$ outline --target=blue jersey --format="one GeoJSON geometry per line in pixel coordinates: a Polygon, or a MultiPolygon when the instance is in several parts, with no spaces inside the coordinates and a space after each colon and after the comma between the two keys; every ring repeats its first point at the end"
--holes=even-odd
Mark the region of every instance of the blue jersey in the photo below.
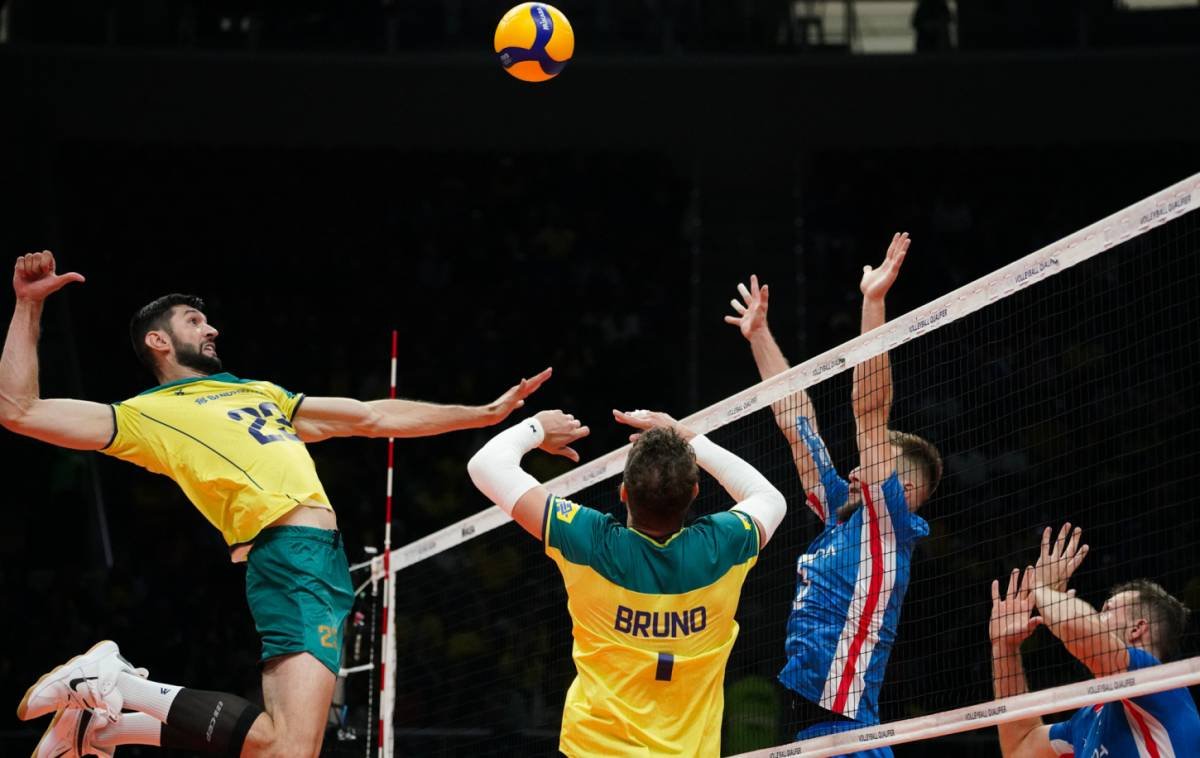
{"type": "MultiPolygon", "coordinates": [[[[1052,725],[1049,732],[1050,745],[1058,755],[1085,758],[1108,756],[1112,758],[1183,758],[1187,756],[1200,756],[1200,715],[1187,688],[1179,688],[1153,694],[1082,708],[1067,721],[1052,725]]],[[[1160,664],[1154,656],[1139,648],[1129,647],[1129,671],[1160,664]]]]}
{"type": "Polygon", "coordinates": [[[836,512],[848,499],[850,485],[835,471],[824,445],[805,417],[797,420],[798,429],[820,473],[821,483],[807,494],[808,505],[824,521],[824,529],[797,561],[797,587],[788,623],[785,647],[788,659],[778,678],[784,686],[823,708],[863,724],[879,724],[878,697],[899,621],[900,607],[909,582],[912,551],[917,540],[928,534],[928,523],[908,510],[902,483],[895,471],[882,483],[862,485],[862,504],[847,521],[838,524],[836,512]]]}

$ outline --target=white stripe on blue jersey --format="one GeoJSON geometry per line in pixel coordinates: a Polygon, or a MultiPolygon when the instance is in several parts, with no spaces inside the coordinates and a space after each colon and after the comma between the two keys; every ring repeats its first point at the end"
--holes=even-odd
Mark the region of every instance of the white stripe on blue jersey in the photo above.
{"type": "Polygon", "coordinates": [[[863,485],[863,504],[845,523],[837,523],[836,512],[848,499],[849,485],[835,471],[824,445],[805,418],[799,418],[796,425],[821,474],[821,485],[808,493],[809,507],[825,521],[825,528],[797,562],[797,586],[787,630],[785,648],[789,659],[778,677],[783,684],[806,699],[840,715],[867,724],[878,723],[878,697],[899,620],[900,608],[909,580],[912,550],[917,540],[929,533],[926,521],[908,511],[901,482],[894,472],[883,484],[863,485]]]}
{"type": "MultiPolygon", "coordinates": [[[[1183,758],[1187,756],[1200,756],[1200,716],[1188,688],[1179,688],[1157,693],[1080,709],[1069,720],[1052,725],[1049,731],[1050,746],[1060,756],[1082,756],[1105,755],[1115,758],[1183,758]]],[[[1130,671],[1160,664],[1156,657],[1139,648],[1129,646],[1130,671]]]]}

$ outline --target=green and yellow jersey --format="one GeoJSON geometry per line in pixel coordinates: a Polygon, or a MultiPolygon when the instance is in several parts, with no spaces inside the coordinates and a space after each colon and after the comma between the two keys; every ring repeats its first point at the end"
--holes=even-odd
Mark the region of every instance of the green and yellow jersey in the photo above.
{"type": "Polygon", "coordinates": [[[725,667],[739,630],[734,618],[745,576],[757,560],[759,531],[750,517],[732,510],[705,516],[661,543],[624,526],[613,517],[552,495],[547,502],[544,537],[546,553],[558,564],[568,595],[568,607],[573,623],[573,657],[578,673],[566,696],[559,747],[567,756],[714,756],[719,755],[725,667]]]}
{"type": "Polygon", "coordinates": [[[303,398],[269,382],[240,379],[226,372],[210,376],[170,382],[113,405],[115,435],[102,452],[172,478],[209,522],[219,529],[231,548],[251,542],[265,526],[305,501],[329,507],[329,501],[307,451],[291,424],[303,398]]]}

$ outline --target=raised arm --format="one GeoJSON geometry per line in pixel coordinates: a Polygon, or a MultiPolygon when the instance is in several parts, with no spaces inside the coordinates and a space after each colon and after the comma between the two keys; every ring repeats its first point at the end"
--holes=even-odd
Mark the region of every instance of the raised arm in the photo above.
{"type": "MultiPolygon", "coordinates": [[[[855,367],[853,375],[852,404],[857,430],[857,438],[861,469],[860,478],[869,483],[882,483],[895,469],[895,451],[889,441],[887,427],[893,394],[889,352],[884,352],[855,367]]],[[[860,287],[863,297],[861,324],[861,333],[864,334],[882,325],[886,320],[885,297],[897,277],[909,245],[908,233],[894,235],[883,262],[877,269],[864,265],[860,287]]]]}
{"type": "Polygon", "coordinates": [[[79,273],[57,274],[54,257],[48,250],[19,257],[14,267],[13,284],[16,302],[0,361],[0,424],[11,431],[65,448],[96,451],[110,443],[115,429],[112,409],[107,405],[71,399],[44,399],[40,397],[37,347],[44,299],[68,283],[85,281],[79,273]]]}
{"type": "MultiPolygon", "coordinates": [[[[1020,651],[1021,645],[1043,620],[1039,617],[1031,615],[1032,605],[1030,581],[1033,571],[1031,567],[1025,573],[1018,588],[1019,569],[1013,569],[1010,575],[1006,593],[1001,597],[998,580],[991,583],[992,609],[989,624],[989,636],[991,641],[994,694],[997,699],[1025,693],[1028,689],[1020,651]]],[[[998,729],[1002,755],[1006,758],[1052,758],[1056,755],[1049,743],[1049,726],[1044,725],[1040,718],[1034,717],[999,724],[998,729]]]]}
{"type": "Polygon", "coordinates": [[[471,458],[467,467],[470,478],[479,490],[534,537],[542,539],[544,527],[545,505],[550,493],[520,466],[523,455],[536,447],[578,462],[579,454],[569,446],[588,434],[590,430],[571,415],[555,410],[540,412],[496,435],[471,458]]]}
{"type": "MultiPolygon", "coordinates": [[[[742,299],[733,298],[730,302],[737,315],[725,315],[726,323],[736,325],[745,339],[749,342],[754,360],[762,379],[766,380],[788,369],[789,364],[770,331],[767,320],[769,301],[768,284],[760,287],[756,275],[751,275],[749,288],[739,282],[738,291],[742,299]]],[[[797,418],[805,418],[812,434],[819,436],[815,410],[806,391],[801,390],[772,404],[772,409],[778,426],[790,444],[798,474],[807,492],[814,492],[821,482],[820,474],[807,445],[797,429],[797,418]]]]}
{"type": "Polygon", "coordinates": [[[1128,670],[1129,654],[1125,642],[1108,629],[1095,609],[1084,601],[1075,597],[1067,589],[1067,583],[1088,552],[1088,545],[1080,545],[1081,529],[1066,522],[1060,530],[1056,540],[1052,541],[1052,530],[1049,526],[1043,531],[1039,558],[1034,572],[1033,597],[1045,624],[1073,655],[1097,677],[1128,670]]]}
{"type": "Polygon", "coordinates": [[[347,398],[305,397],[293,422],[301,439],[306,442],[314,442],[334,437],[396,437],[405,438],[431,436],[453,431],[491,426],[504,420],[551,376],[552,369],[548,368],[529,379],[523,379],[492,403],[480,406],[445,405],[402,399],[387,399],[371,401],[360,401],[347,398]]]}
{"type": "Polygon", "coordinates": [[[751,517],[758,527],[760,547],[766,545],[786,513],[786,501],[782,494],[756,469],[739,457],[691,430],[664,413],[641,410],[632,412],[613,410],[614,417],[617,421],[640,430],[629,437],[633,442],[640,432],[655,427],[670,427],[693,447],[698,465],[712,475],[735,501],[733,508],[751,517]]]}

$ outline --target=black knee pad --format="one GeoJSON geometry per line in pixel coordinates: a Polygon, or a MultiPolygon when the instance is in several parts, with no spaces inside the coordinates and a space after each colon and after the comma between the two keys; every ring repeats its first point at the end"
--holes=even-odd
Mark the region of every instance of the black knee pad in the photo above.
{"type": "Polygon", "coordinates": [[[253,723],[263,711],[260,707],[236,695],[184,688],[177,695],[171,706],[166,723],[163,728],[161,741],[163,747],[178,748],[207,753],[223,753],[230,756],[239,756],[248,733],[253,723]]]}

